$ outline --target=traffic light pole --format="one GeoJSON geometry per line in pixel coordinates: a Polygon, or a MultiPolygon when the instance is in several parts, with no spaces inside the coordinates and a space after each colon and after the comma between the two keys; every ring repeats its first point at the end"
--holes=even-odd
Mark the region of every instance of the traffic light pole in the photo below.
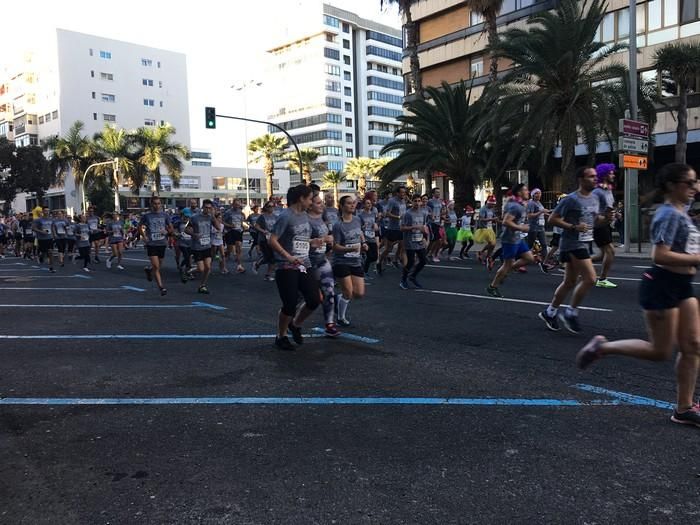
{"type": "Polygon", "coordinates": [[[239,120],[256,123],[269,125],[274,127],[284,133],[295,149],[298,157],[299,171],[300,174],[303,178],[303,163],[301,153],[299,147],[289,133],[285,129],[278,125],[272,122],[248,118],[246,117],[241,117],[226,115],[216,114],[215,116],[219,118],[224,118],[236,120],[239,120]]]}
{"type": "MultiPolygon", "coordinates": [[[[624,181],[624,253],[631,253],[632,233],[639,234],[636,226],[641,220],[639,213],[638,178],[638,171],[634,169],[626,169],[624,181]]],[[[636,4],[637,0],[629,0],[629,50],[629,79],[630,115],[632,120],[637,120],[638,115],[637,86],[637,75],[636,4]]]]}

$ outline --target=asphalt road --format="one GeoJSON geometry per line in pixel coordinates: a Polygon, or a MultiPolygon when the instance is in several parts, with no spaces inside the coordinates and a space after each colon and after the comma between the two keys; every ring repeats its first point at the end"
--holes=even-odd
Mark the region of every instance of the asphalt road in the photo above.
{"type": "MultiPolygon", "coordinates": [[[[143,275],[143,250],[129,250],[124,273],[101,267],[87,278],[70,264],[54,275],[11,257],[0,263],[0,524],[60,523],[403,524],[565,523],[581,524],[700,523],[700,469],[691,455],[700,438],[699,430],[670,423],[668,403],[675,399],[673,365],[607,358],[583,373],[574,368],[574,354],[591,335],[601,332],[612,339],[644,336],[644,326],[636,300],[637,280],[646,260],[618,259],[611,275],[619,289],[593,289],[581,314],[583,335],[548,332],[536,316],[561,278],[532,268],[528,274],[511,275],[502,288],[506,301],[485,296],[489,273],[473,262],[449,261],[424,269],[424,291],[400,291],[395,268],[370,282],[365,300],[350,303],[351,339],[310,338],[294,353],[276,351],[272,343],[279,302],[275,286],[250,273],[212,276],[210,296],[197,295],[195,283],[180,284],[169,259],[165,273],[169,294],[162,299],[143,275]]],[[[306,328],[321,326],[320,312],[306,328]]]]}

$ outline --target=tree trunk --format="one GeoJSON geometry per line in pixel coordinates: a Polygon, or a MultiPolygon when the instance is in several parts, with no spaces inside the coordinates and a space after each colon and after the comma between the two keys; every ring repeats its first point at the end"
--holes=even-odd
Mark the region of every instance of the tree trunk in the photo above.
{"type": "Polygon", "coordinates": [[[406,37],[406,50],[409,54],[410,73],[409,78],[409,88],[405,94],[416,94],[423,99],[423,94],[420,67],[418,53],[417,49],[418,45],[418,33],[416,23],[412,21],[411,8],[412,0],[401,0],[399,8],[405,18],[405,22],[404,26],[406,37]]]}
{"type": "Polygon", "coordinates": [[[359,176],[358,181],[358,191],[363,198],[366,192],[366,184],[367,180],[365,175],[364,174],[359,176]]]}
{"type": "Polygon", "coordinates": [[[423,171],[424,187],[424,191],[425,193],[429,193],[432,188],[432,174],[431,170],[427,169],[423,171]]]}
{"type": "Polygon", "coordinates": [[[472,177],[464,174],[459,174],[450,177],[454,185],[454,190],[455,210],[462,211],[467,204],[474,206],[475,200],[475,185],[472,177]]]}
{"type": "Polygon", "coordinates": [[[688,90],[685,84],[679,84],[679,97],[678,114],[677,135],[677,139],[675,147],[675,162],[680,163],[685,163],[686,161],[687,142],[688,126],[687,122],[688,116],[688,102],[687,98],[688,90]]]}
{"type": "Polygon", "coordinates": [[[335,206],[339,206],[339,187],[338,183],[334,183],[333,189],[334,193],[334,198],[335,206]]]}
{"type": "MultiPolygon", "coordinates": [[[[497,12],[489,8],[484,14],[484,18],[488,35],[488,42],[491,47],[495,46],[499,39],[497,29],[497,12]]],[[[491,53],[490,59],[489,80],[492,83],[497,80],[498,68],[498,57],[491,53]]]]}
{"type": "Polygon", "coordinates": [[[271,157],[266,157],[264,163],[263,169],[266,176],[266,189],[268,201],[273,195],[273,183],[274,169],[273,162],[271,157]]]}
{"type": "Polygon", "coordinates": [[[575,179],[575,132],[573,140],[562,135],[561,144],[562,153],[561,170],[562,177],[565,182],[567,190],[571,191],[577,187],[577,182],[575,179]]]}
{"type": "Polygon", "coordinates": [[[303,175],[304,181],[307,186],[311,184],[312,184],[312,177],[311,172],[308,168],[304,167],[303,175]]]}

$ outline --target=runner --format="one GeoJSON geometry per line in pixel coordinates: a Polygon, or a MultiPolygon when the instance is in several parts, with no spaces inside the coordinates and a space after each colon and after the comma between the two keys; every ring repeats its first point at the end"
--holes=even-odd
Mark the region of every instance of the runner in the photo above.
{"type": "Polygon", "coordinates": [[[53,234],[55,241],[55,246],[57,251],[60,267],[64,267],[64,261],[67,243],[67,229],[68,223],[66,220],[62,211],[56,211],[56,218],[53,222],[53,234]]]}
{"type": "Polygon", "coordinates": [[[310,259],[315,279],[319,282],[323,299],[322,305],[325,327],[325,334],[330,337],[337,337],[340,333],[334,321],[336,297],[335,290],[335,281],[332,267],[326,255],[328,245],[333,243],[333,239],[323,218],[323,203],[319,194],[315,192],[308,214],[311,227],[311,241],[314,245],[310,250],[310,259]]]}
{"type": "Polygon", "coordinates": [[[53,220],[50,216],[50,212],[48,206],[42,206],[42,216],[34,220],[32,225],[32,229],[38,242],[39,264],[43,263],[45,256],[48,261],[50,273],[55,273],[53,266],[53,259],[52,250],[54,241],[53,238],[53,220]]]}
{"type": "Polygon", "coordinates": [[[494,267],[494,261],[492,255],[496,245],[496,235],[494,229],[494,225],[499,221],[496,217],[495,209],[496,200],[495,196],[491,195],[486,199],[486,205],[481,207],[479,211],[479,219],[477,229],[474,235],[475,242],[486,244],[483,248],[477,252],[477,257],[479,262],[484,264],[489,271],[494,267]]]}
{"type": "Polygon", "coordinates": [[[373,206],[373,202],[371,198],[366,198],[363,202],[363,208],[359,211],[358,216],[362,223],[362,229],[368,249],[365,255],[363,267],[364,269],[365,278],[369,278],[369,271],[372,264],[377,261],[378,257],[377,237],[379,228],[377,222],[378,214],[378,210],[373,206]]]}
{"type": "Polygon", "coordinates": [[[29,214],[22,215],[22,219],[18,222],[23,235],[22,239],[23,247],[24,259],[35,259],[36,248],[34,243],[35,239],[34,231],[32,227],[33,223],[33,219],[29,218],[33,215],[29,214]]]}
{"type": "Polygon", "coordinates": [[[437,263],[441,262],[438,256],[442,243],[440,237],[440,228],[444,215],[445,208],[441,197],[441,193],[439,189],[433,188],[431,192],[431,196],[426,205],[429,213],[428,220],[428,224],[430,231],[428,251],[428,256],[433,262],[437,263]]]}
{"type": "Polygon", "coordinates": [[[340,199],[341,218],[332,229],[333,239],[333,256],[332,261],[333,273],[340,286],[342,294],[338,299],[338,310],[337,323],[342,326],[350,326],[350,321],[347,317],[347,310],[352,299],[361,299],[365,293],[364,273],[361,261],[361,254],[367,251],[367,246],[362,230],[362,223],[360,219],[354,216],[353,212],[356,206],[356,198],[346,195],[340,199]]]}
{"type": "Polygon", "coordinates": [[[23,255],[23,235],[24,233],[22,224],[23,218],[23,214],[19,213],[15,218],[11,226],[11,230],[13,233],[15,245],[15,256],[19,258],[19,257],[23,255]]]}
{"type": "Polygon", "coordinates": [[[639,291],[640,303],[644,311],[649,341],[637,339],[609,342],[603,335],[597,335],[575,356],[578,368],[585,368],[597,360],[608,355],[619,355],[654,361],[669,360],[677,343],[679,351],[675,366],[677,385],[677,403],[671,418],[672,422],[700,427],[700,405],[693,402],[700,361],[700,312],[693,288],[693,279],[700,264],[700,234],[685,210],[687,204],[698,192],[698,177],[692,167],[684,164],[668,164],[661,169],[657,177],[657,192],[664,197],[664,204],[658,208],[652,220],[650,231],[653,267],[643,273],[639,291]]]}
{"type": "Polygon", "coordinates": [[[225,228],[222,214],[219,210],[213,209],[214,218],[217,222],[216,224],[212,223],[211,234],[211,254],[213,259],[219,261],[219,268],[222,275],[228,274],[226,251],[224,247],[224,230],[225,228]]]}
{"type": "Polygon", "coordinates": [[[504,297],[498,288],[512,270],[516,270],[528,264],[534,263],[534,258],[530,249],[524,239],[529,231],[526,208],[523,204],[529,197],[529,189],[525,184],[519,183],[512,188],[512,197],[506,204],[504,208],[503,221],[504,227],[501,238],[501,243],[503,255],[503,262],[486,290],[488,294],[494,297],[504,297]]]}
{"type": "Polygon", "coordinates": [[[448,260],[456,260],[457,258],[452,255],[456,246],[458,231],[457,227],[459,219],[454,209],[455,205],[454,201],[449,201],[446,208],[444,223],[445,237],[447,246],[442,248],[442,252],[447,251],[448,260]]]}
{"type": "Polygon", "coordinates": [[[78,217],[79,222],[75,226],[76,245],[78,249],[79,256],[83,261],[83,271],[90,273],[91,271],[88,266],[91,261],[90,252],[91,245],[90,240],[90,228],[87,222],[87,218],[85,214],[80,214],[78,217]]]}
{"type": "Polygon", "coordinates": [[[324,206],[323,218],[327,225],[330,231],[332,231],[334,226],[339,220],[339,210],[335,206],[334,198],[333,193],[329,191],[325,193],[324,198],[324,206]]]}
{"type": "Polygon", "coordinates": [[[112,215],[111,221],[107,223],[106,228],[107,233],[111,250],[111,254],[106,261],[106,265],[107,269],[111,269],[114,259],[117,258],[117,268],[120,270],[125,270],[121,263],[124,249],[124,239],[125,235],[124,230],[123,223],[118,212],[114,212],[112,215]]]}
{"type": "Polygon", "coordinates": [[[88,214],[86,218],[86,222],[90,228],[90,242],[94,252],[94,262],[98,264],[100,263],[99,254],[99,248],[100,242],[103,238],[101,229],[100,218],[94,213],[96,209],[92,206],[88,206],[88,214]]]}
{"type": "Polygon", "coordinates": [[[541,202],[542,191],[538,188],[534,188],[531,193],[531,198],[527,204],[527,215],[529,226],[529,230],[527,238],[527,243],[531,250],[535,247],[535,242],[539,242],[540,248],[541,258],[538,265],[543,273],[547,273],[548,269],[544,262],[547,257],[547,247],[545,231],[546,215],[551,212],[543,206],[541,202]]]}
{"type": "Polygon", "coordinates": [[[551,304],[543,311],[538,314],[539,318],[544,321],[548,329],[554,331],[560,330],[557,317],[560,306],[573,289],[570,305],[560,317],[568,331],[578,334],[581,330],[578,320],[578,307],[590,289],[595,283],[596,276],[587,244],[592,241],[594,224],[606,221],[605,216],[601,214],[600,201],[592,192],[596,185],[596,170],[591,167],[582,167],[577,170],[576,175],[579,185],[578,190],[570,194],[559,202],[550,216],[549,223],[563,229],[560,241],[560,260],[566,264],[564,279],[555,292],[551,304]]]}
{"type": "Polygon", "coordinates": [[[154,195],[150,200],[150,211],[141,216],[140,227],[141,234],[145,240],[145,245],[148,256],[150,260],[150,266],[144,268],[147,280],[152,281],[154,277],[159,288],[161,296],[167,295],[167,290],[163,285],[160,269],[162,259],[164,258],[167,245],[167,236],[172,233],[172,228],[169,216],[162,211],[162,205],[160,197],[154,195]]]}
{"type": "MultiPolygon", "coordinates": [[[[543,262],[545,268],[548,272],[556,268],[561,267],[561,265],[557,256],[559,251],[560,240],[563,229],[558,226],[553,226],[552,231],[553,231],[551,240],[550,240],[548,253],[543,262]]],[[[562,193],[558,197],[557,204],[567,195],[562,193]]]]}
{"type": "Polygon", "coordinates": [[[602,265],[601,272],[596,281],[596,287],[605,288],[617,288],[616,284],[608,280],[608,275],[615,257],[612,234],[612,222],[614,218],[615,204],[613,192],[615,179],[615,164],[600,164],[596,168],[598,187],[593,190],[593,194],[597,196],[601,201],[601,210],[605,210],[606,216],[606,221],[594,228],[593,239],[595,243],[601,251],[600,255],[593,257],[593,263],[602,260],[602,265]]]}
{"type": "Polygon", "coordinates": [[[192,249],[192,237],[186,230],[189,225],[192,215],[189,208],[185,208],[182,213],[182,217],[175,234],[177,245],[181,254],[181,260],[178,269],[180,273],[181,280],[184,284],[189,280],[191,268],[192,249]]]}
{"type": "Polygon", "coordinates": [[[258,239],[258,233],[259,233],[255,227],[256,222],[260,215],[260,208],[257,204],[252,206],[250,214],[246,218],[246,222],[251,240],[248,252],[248,258],[250,261],[253,257],[252,254],[254,249],[256,249],[258,255],[260,255],[260,251],[258,239]]]}
{"type": "Polygon", "coordinates": [[[399,285],[401,289],[409,290],[409,281],[418,289],[424,288],[417,280],[417,276],[426,264],[427,260],[425,238],[430,236],[430,227],[427,222],[429,216],[421,209],[422,203],[422,198],[418,195],[414,195],[412,199],[412,205],[403,216],[401,222],[401,230],[403,234],[403,240],[407,261],[402,273],[402,278],[399,285]],[[414,266],[416,256],[419,262],[414,266]]]}
{"type": "Polygon", "coordinates": [[[6,240],[7,228],[5,222],[5,218],[0,216],[0,259],[5,259],[5,247],[7,242],[6,240]]]}
{"type": "Polygon", "coordinates": [[[397,251],[397,257],[400,257],[404,267],[406,264],[406,257],[401,245],[402,235],[400,222],[403,215],[406,211],[406,187],[400,186],[395,189],[394,194],[388,201],[385,208],[385,216],[388,220],[384,234],[383,241],[383,249],[380,254],[377,264],[377,273],[382,276],[383,264],[395,245],[399,243],[397,251]]]}
{"type": "Polygon", "coordinates": [[[245,269],[241,263],[241,259],[243,236],[245,218],[238,200],[234,199],[232,205],[223,215],[223,222],[226,229],[225,238],[226,246],[226,258],[230,257],[233,251],[235,257],[237,273],[244,273],[245,269]]]}
{"type": "Polygon", "coordinates": [[[309,258],[311,227],[306,210],[310,207],[312,199],[312,189],[302,184],[290,188],[287,193],[287,208],[281,213],[275,224],[269,240],[270,245],[274,251],[277,263],[276,281],[282,304],[278,317],[278,331],[274,343],[280,349],[290,351],[295,349],[287,337],[288,330],[297,344],[303,344],[301,325],[320,304],[319,284],[308,269],[312,265],[309,258]],[[297,301],[300,293],[304,299],[304,303],[297,310],[297,301]]]}
{"type": "Polygon", "coordinates": [[[261,254],[257,261],[252,264],[252,272],[257,275],[259,268],[262,264],[267,264],[267,270],[263,279],[270,282],[275,280],[273,274],[275,267],[275,256],[269,242],[270,236],[277,218],[273,213],[274,205],[270,200],[264,204],[262,213],[256,221],[255,228],[258,233],[258,238],[261,254]]]}
{"type": "Polygon", "coordinates": [[[474,210],[472,206],[466,205],[464,214],[461,218],[461,224],[460,229],[457,234],[457,240],[462,243],[459,256],[460,259],[466,259],[470,258],[469,251],[474,244],[473,223],[474,210]]]}
{"type": "Polygon", "coordinates": [[[192,237],[192,254],[200,274],[200,284],[197,293],[210,294],[207,284],[209,276],[211,272],[212,250],[211,236],[213,227],[219,228],[223,226],[219,219],[213,216],[213,203],[209,198],[202,201],[202,207],[200,212],[192,216],[189,222],[189,226],[185,228],[185,232],[192,237]]]}
{"type": "Polygon", "coordinates": [[[75,249],[76,247],[76,234],[75,232],[76,224],[71,216],[66,216],[66,257],[70,256],[73,264],[75,263],[76,255],[75,249]]]}

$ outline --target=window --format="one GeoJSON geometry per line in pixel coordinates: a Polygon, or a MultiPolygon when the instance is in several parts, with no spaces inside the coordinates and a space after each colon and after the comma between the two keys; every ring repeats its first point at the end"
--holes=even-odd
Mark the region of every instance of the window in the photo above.
{"type": "Polygon", "coordinates": [[[353,150],[352,148],[348,148],[345,150],[346,156],[351,158],[355,155],[353,155],[353,150]]]}
{"type": "Polygon", "coordinates": [[[349,65],[351,64],[351,61],[350,56],[346,55],[343,56],[344,64],[349,65]]]}
{"type": "Polygon", "coordinates": [[[116,115],[112,114],[103,114],[103,120],[106,122],[116,122],[116,115]]]}
{"type": "Polygon", "coordinates": [[[603,19],[602,24],[601,34],[601,38],[603,42],[610,42],[614,41],[615,37],[615,26],[614,21],[615,17],[615,13],[611,12],[606,14],[603,19]]]}
{"type": "Polygon", "coordinates": [[[143,80],[142,78],[142,85],[146,86],[151,87],[154,85],[152,79],[148,79],[144,78],[143,80]]]}
{"type": "Polygon", "coordinates": [[[114,94],[102,93],[101,96],[101,100],[104,102],[114,103],[116,98],[114,94]]]}
{"type": "Polygon", "coordinates": [[[649,31],[662,28],[662,0],[653,0],[647,4],[648,22],[648,27],[649,31]]]}
{"type": "Polygon", "coordinates": [[[368,30],[366,33],[367,40],[374,40],[395,46],[400,48],[402,47],[402,43],[401,39],[393,36],[388,35],[374,31],[368,30]]]}
{"type": "Polygon", "coordinates": [[[399,62],[402,60],[402,56],[401,52],[392,51],[382,48],[376,46],[368,45],[366,48],[366,55],[372,55],[377,56],[385,58],[399,62]]]}
{"type": "Polygon", "coordinates": [[[344,71],[343,74],[344,80],[347,81],[351,81],[351,73],[348,71],[344,71]]]}
{"type": "Polygon", "coordinates": [[[92,99],[96,99],[96,92],[93,91],[91,94],[92,99]]]}
{"type": "Polygon", "coordinates": [[[335,60],[339,60],[340,56],[340,52],[337,50],[329,48],[324,48],[324,55],[326,58],[330,58],[335,60]]]}
{"type": "Polygon", "coordinates": [[[483,62],[484,60],[482,55],[477,57],[472,57],[470,63],[470,77],[479,77],[483,76],[483,62]]]}
{"type": "Polygon", "coordinates": [[[698,0],[681,0],[681,4],[680,23],[683,24],[691,22],[697,21],[700,17],[698,13],[698,7],[699,3],[698,0]]]}
{"type": "Polygon", "coordinates": [[[328,165],[328,169],[332,171],[342,171],[344,167],[344,163],[341,161],[329,161],[327,165],[328,165]]]}
{"type": "Polygon", "coordinates": [[[389,67],[385,65],[370,62],[369,64],[368,62],[368,69],[370,70],[374,70],[386,73],[389,73],[389,67]]]}
{"type": "Polygon", "coordinates": [[[372,106],[368,106],[368,115],[373,115],[396,118],[404,113],[400,110],[392,109],[388,108],[372,106]]]}
{"type": "Polygon", "coordinates": [[[89,56],[93,56],[93,50],[91,47],[89,50],[89,56]]]}
{"type": "Polygon", "coordinates": [[[324,24],[332,27],[336,27],[336,28],[340,26],[340,23],[338,19],[334,17],[328,15],[324,15],[323,18],[323,22],[324,24]]]}
{"type": "Polygon", "coordinates": [[[396,90],[401,91],[403,90],[403,82],[399,81],[391,80],[373,76],[367,76],[367,85],[374,85],[387,88],[396,90]]]}
{"type": "Polygon", "coordinates": [[[159,88],[162,88],[163,86],[163,82],[161,81],[159,81],[159,88]]]}
{"type": "Polygon", "coordinates": [[[340,71],[341,71],[339,66],[329,64],[325,64],[325,72],[329,75],[336,76],[340,76],[340,71]]]}
{"type": "Polygon", "coordinates": [[[346,86],[345,88],[344,86],[344,95],[347,96],[352,96],[352,90],[351,88],[346,86]]]}
{"type": "Polygon", "coordinates": [[[348,112],[352,112],[352,104],[349,102],[345,102],[344,105],[344,110],[348,112]]]}
{"type": "Polygon", "coordinates": [[[161,63],[159,60],[157,63],[157,68],[161,68],[161,63]]]}
{"type": "MultiPolygon", "coordinates": [[[[316,115],[295,120],[277,123],[286,130],[290,130],[294,129],[307,127],[327,122],[337,124],[342,124],[342,117],[340,114],[332,113],[323,113],[325,114],[316,115]]],[[[279,131],[272,126],[268,126],[268,133],[275,133],[279,131]]]]}
{"type": "Polygon", "coordinates": [[[664,27],[673,26],[678,24],[678,0],[664,0],[664,27]]]}
{"type": "Polygon", "coordinates": [[[368,100],[376,100],[389,103],[399,104],[403,104],[403,98],[402,96],[373,91],[368,91],[368,100]]]}
{"type": "Polygon", "coordinates": [[[629,37],[629,8],[617,11],[617,39],[623,39],[629,37]]]}
{"type": "Polygon", "coordinates": [[[327,42],[335,43],[336,41],[336,35],[332,33],[326,33],[325,36],[327,42]]]}
{"type": "Polygon", "coordinates": [[[114,75],[111,73],[107,73],[101,72],[100,75],[101,80],[109,81],[113,81],[114,79],[114,75]]]}
{"type": "Polygon", "coordinates": [[[162,100],[160,101],[159,102],[159,107],[162,108],[163,108],[163,106],[164,104],[162,100]]]}
{"type": "Polygon", "coordinates": [[[342,156],[342,147],[338,146],[321,146],[318,150],[320,155],[325,156],[342,156]]]}
{"type": "Polygon", "coordinates": [[[142,66],[149,67],[151,67],[153,63],[151,59],[143,58],[142,57],[141,62],[142,66]]]}
{"type": "Polygon", "coordinates": [[[345,136],[345,141],[348,142],[353,142],[353,137],[352,133],[346,133],[345,136]]]}
{"type": "Polygon", "coordinates": [[[163,126],[165,125],[165,121],[164,120],[160,120],[160,125],[163,126]]]}
{"type": "Polygon", "coordinates": [[[325,84],[325,88],[327,91],[336,92],[340,92],[341,85],[340,82],[331,80],[326,80],[325,84]]]}
{"type": "Polygon", "coordinates": [[[394,132],[397,126],[390,124],[379,122],[369,122],[369,130],[373,130],[389,132],[394,132]]]}
{"type": "Polygon", "coordinates": [[[39,124],[43,124],[44,122],[44,118],[43,116],[39,116],[38,119],[39,124]]]}
{"type": "Polygon", "coordinates": [[[191,164],[193,166],[204,166],[208,167],[211,166],[211,163],[209,162],[196,161],[192,161],[191,164]]]}
{"type": "Polygon", "coordinates": [[[348,23],[343,22],[342,25],[342,31],[345,33],[349,33],[350,31],[350,27],[348,23]]]}
{"type": "Polygon", "coordinates": [[[474,26],[483,23],[483,17],[481,13],[477,11],[471,11],[470,14],[470,26],[474,26]]]}
{"type": "Polygon", "coordinates": [[[93,79],[95,77],[95,73],[94,70],[91,70],[90,74],[93,79]]]}
{"type": "Polygon", "coordinates": [[[345,118],[345,126],[348,127],[352,127],[352,118],[345,118]]]}
{"type": "Polygon", "coordinates": [[[150,99],[145,98],[143,101],[144,106],[148,106],[152,107],[156,104],[155,103],[154,99],[150,99]]]}
{"type": "Polygon", "coordinates": [[[52,117],[53,119],[57,119],[58,117],[58,112],[57,110],[52,112],[52,117]]]}
{"type": "Polygon", "coordinates": [[[326,97],[326,106],[336,108],[340,108],[341,106],[341,99],[333,97],[326,97]]]}
{"type": "Polygon", "coordinates": [[[147,126],[154,126],[156,125],[156,121],[152,119],[145,119],[144,121],[144,125],[147,126]]]}
{"type": "Polygon", "coordinates": [[[343,48],[346,49],[350,49],[350,41],[346,39],[343,39],[343,48]]]}
{"type": "Polygon", "coordinates": [[[100,58],[105,59],[111,59],[111,52],[101,50],[100,53],[100,58]]]}
{"type": "Polygon", "coordinates": [[[194,151],[191,152],[191,157],[193,158],[202,159],[206,159],[211,160],[212,156],[212,154],[208,152],[194,151]]]}
{"type": "Polygon", "coordinates": [[[323,131],[318,131],[301,134],[293,137],[294,141],[298,143],[296,144],[303,143],[312,142],[325,140],[329,140],[342,141],[342,135],[341,131],[333,130],[321,130],[323,131]]]}
{"type": "Polygon", "coordinates": [[[46,122],[50,122],[51,120],[51,114],[49,113],[45,114],[44,117],[46,122]]]}
{"type": "Polygon", "coordinates": [[[369,145],[384,145],[388,144],[394,140],[392,137],[385,137],[381,136],[369,135],[368,139],[369,141],[369,145]]]}

